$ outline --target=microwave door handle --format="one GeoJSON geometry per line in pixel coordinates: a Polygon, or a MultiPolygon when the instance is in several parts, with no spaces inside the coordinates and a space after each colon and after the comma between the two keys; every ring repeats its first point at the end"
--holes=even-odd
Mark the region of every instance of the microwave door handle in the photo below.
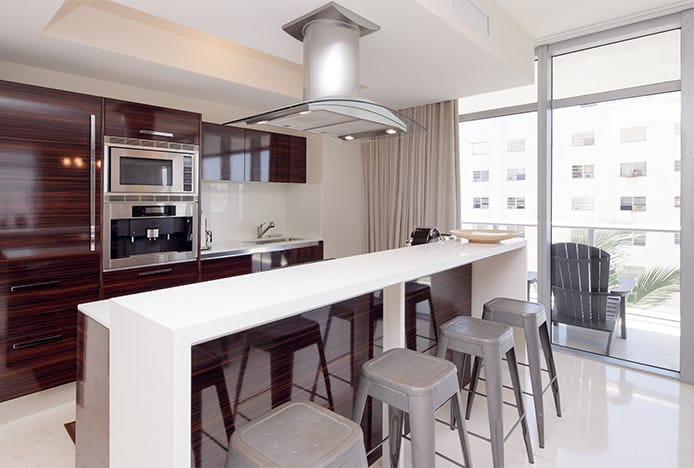
{"type": "Polygon", "coordinates": [[[96,250],[96,115],[92,114],[90,116],[90,211],[89,244],[89,250],[93,252],[96,250]]]}

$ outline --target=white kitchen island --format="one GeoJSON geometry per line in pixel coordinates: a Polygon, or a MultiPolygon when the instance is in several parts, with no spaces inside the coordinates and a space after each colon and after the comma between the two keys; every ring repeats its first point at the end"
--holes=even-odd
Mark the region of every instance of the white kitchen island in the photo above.
{"type": "Polygon", "coordinates": [[[477,244],[449,241],[367,254],[172,288],[79,305],[79,311],[109,329],[109,448],[110,467],[188,467],[191,459],[191,346],[236,333],[383,288],[383,349],[405,345],[404,290],[407,281],[466,265],[472,266],[471,306],[472,316],[480,316],[483,303],[497,296],[525,299],[526,289],[526,242],[520,238],[493,244],[477,244]]]}

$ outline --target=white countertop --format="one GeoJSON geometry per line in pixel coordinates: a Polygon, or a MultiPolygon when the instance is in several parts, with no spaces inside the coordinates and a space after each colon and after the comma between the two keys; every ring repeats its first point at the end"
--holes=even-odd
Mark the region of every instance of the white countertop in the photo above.
{"type": "Polygon", "coordinates": [[[109,328],[111,315],[124,308],[194,344],[237,332],[366,293],[397,283],[405,282],[436,272],[467,264],[525,247],[525,239],[511,239],[497,244],[464,243],[458,240],[441,242],[349,257],[273,270],[126,296],[80,305],[79,310],[109,328]]]}

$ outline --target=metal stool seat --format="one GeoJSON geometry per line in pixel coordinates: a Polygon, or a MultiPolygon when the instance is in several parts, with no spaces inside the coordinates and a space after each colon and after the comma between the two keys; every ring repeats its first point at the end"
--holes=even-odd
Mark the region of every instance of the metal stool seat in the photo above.
{"type": "Polygon", "coordinates": [[[226,468],[239,467],[343,467],[368,468],[361,427],[348,419],[310,402],[288,402],[276,408],[260,418],[241,427],[231,436],[226,463],[226,468]]]}
{"type": "MultiPolygon", "coordinates": [[[[406,349],[392,349],[370,360],[362,366],[359,386],[354,406],[354,421],[360,423],[363,415],[368,395],[388,405],[390,435],[389,442],[391,466],[396,466],[400,452],[403,421],[403,412],[409,413],[411,436],[413,467],[433,467],[435,463],[435,410],[449,400],[462,422],[462,399],[460,395],[456,367],[448,361],[406,349]]],[[[465,466],[471,466],[468,437],[464,422],[457,427],[465,466]]]]}
{"type": "MultiPolygon", "coordinates": [[[[557,416],[561,416],[560,396],[555,364],[551,347],[544,305],[525,301],[506,298],[496,298],[484,304],[483,313],[483,319],[492,321],[523,329],[525,337],[533,398],[537,423],[539,447],[544,448],[544,425],[543,392],[541,376],[541,366],[539,349],[542,348],[547,365],[557,416]]],[[[470,413],[480,370],[477,359],[473,367],[471,386],[472,391],[468,396],[466,414],[468,418],[470,413]]]]}
{"type": "MultiPolygon", "coordinates": [[[[494,467],[504,467],[504,443],[502,381],[501,372],[503,355],[506,356],[520,422],[525,442],[529,462],[534,464],[534,460],[521,391],[514,346],[513,332],[510,326],[470,317],[459,316],[447,322],[441,326],[437,351],[438,357],[444,357],[449,350],[476,357],[475,363],[480,366],[482,358],[486,362],[487,390],[487,402],[493,463],[494,467]]],[[[457,415],[451,416],[451,424],[462,419],[457,415]]]]}

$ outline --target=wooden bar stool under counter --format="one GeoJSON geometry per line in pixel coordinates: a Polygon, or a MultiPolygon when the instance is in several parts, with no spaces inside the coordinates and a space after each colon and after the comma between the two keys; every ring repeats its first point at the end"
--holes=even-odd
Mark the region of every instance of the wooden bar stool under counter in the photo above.
{"type": "MultiPolygon", "coordinates": [[[[552,389],[557,416],[561,416],[560,396],[555,364],[550,341],[544,306],[540,304],[525,301],[506,298],[496,298],[484,304],[483,313],[483,319],[492,321],[523,329],[526,343],[528,361],[538,433],[539,448],[544,448],[544,422],[543,393],[541,372],[540,347],[542,347],[550,379],[549,385],[552,389]]],[[[472,373],[471,389],[476,388],[479,377],[480,367],[476,358],[472,373]]],[[[469,394],[467,403],[466,418],[469,417],[475,393],[474,391],[469,394]]]]}
{"type": "Polygon", "coordinates": [[[362,430],[358,425],[348,419],[310,402],[288,402],[272,410],[265,415],[239,428],[231,437],[226,462],[226,468],[249,467],[340,467],[368,468],[362,430]]]}
{"type": "Polygon", "coordinates": [[[451,362],[429,355],[405,349],[391,349],[365,363],[362,367],[359,386],[354,405],[353,419],[358,425],[361,421],[368,396],[375,398],[388,405],[389,431],[389,451],[391,466],[397,466],[400,453],[403,422],[403,413],[408,413],[411,433],[412,463],[415,468],[427,468],[435,466],[435,410],[450,400],[459,418],[458,433],[466,468],[471,466],[468,437],[462,414],[462,399],[460,395],[456,367],[451,362]]]}
{"type": "MultiPolygon", "coordinates": [[[[521,390],[514,345],[513,332],[511,326],[470,317],[459,316],[443,324],[440,329],[437,356],[444,358],[448,350],[476,357],[476,365],[480,365],[483,359],[486,367],[487,387],[487,404],[490,432],[493,466],[499,468],[504,467],[504,439],[502,385],[502,356],[506,356],[520,422],[523,433],[529,463],[534,463],[534,459],[521,390]]],[[[456,421],[460,425],[462,421],[457,413],[451,416],[451,425],[456,421]]],[[[476,390],[471,388],[471,393],[476,390]]]]}

